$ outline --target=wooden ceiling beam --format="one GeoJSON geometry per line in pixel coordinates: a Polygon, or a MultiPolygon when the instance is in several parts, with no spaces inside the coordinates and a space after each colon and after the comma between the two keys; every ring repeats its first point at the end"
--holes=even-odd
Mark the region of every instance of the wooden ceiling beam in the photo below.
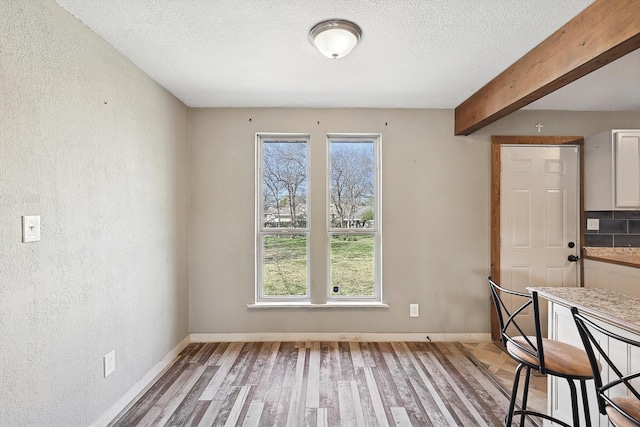
{"type": "Polygon", "coordinates": [[[455,109],[455,135],[468,135],[603,66],[639,48],[640,44],[640,0],[597,0],[587,8],[466,100],[455,109]]]}

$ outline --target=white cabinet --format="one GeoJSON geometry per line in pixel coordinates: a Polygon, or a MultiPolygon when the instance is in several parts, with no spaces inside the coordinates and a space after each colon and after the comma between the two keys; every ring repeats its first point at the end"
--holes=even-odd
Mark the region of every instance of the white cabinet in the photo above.
{"type": "MultiPolygon", "coordinates": [[[[582,348],[583,346],[569,308],[550,300],[549,305],[549,337],[582,348]]],[[[551,415],[566,422],[571,423],[571,404],[569,388],[566,380],[548,375],[548,410],[551,415]]],[[[617,342],[610,342],[606,336],[602,335],[596,336],[599,343],[602,347],[608,350],[608,354],[616,364],[625,373],[634,372],[640,369],[640,350],[617,342]]],[[[608,427],[609,423],[606,416],[599,415],[593,381],[587,381],[587,389],[592,426],[608,427]]],[[[599,321],[606,328],[624,336],[639,340],[638,336],[619,328],[599,321]]],[[[584,425],[584,418],[581,401],[579,384],[576,383],[580,405],[580,425],[584,425]]],[[[601,372],[604,383],[609,379],[608,367],[601,372]]],[[[546,421],[544,426],[551,425],[546,421]]]]}
{"type": "Polygon", "coordinates": [[[585,211],[604,210],[625,210],[640,209],[640,130],[611,130],[586,138],[584,144],[584,207],[585,211]]]}
{"type": "Polygon", "coordinates": [[[583,259],[584,265],[584,286],[587,288],[597,288],[610,290],[619,293],[636,297],[640,297],[640,268],[599,261],[588,259],[583,259]]]}

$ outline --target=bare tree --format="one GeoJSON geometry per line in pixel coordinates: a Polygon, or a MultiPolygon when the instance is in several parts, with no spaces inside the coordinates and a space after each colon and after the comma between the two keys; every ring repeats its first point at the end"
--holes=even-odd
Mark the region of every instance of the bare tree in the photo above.
{"type": "MultiPolygon", "coordinates": [[[[264,211],[268,211],[271,207],[276,210],[276,218],[280,219],[280,202],[281,194],[283,191],[282,187],[279,182],[277,172],[274,168],[274,163],[273,159],[266,155],[266,149],[265,152],[263,174],[263,182],[264,188],[263,192],[264,202],[264,211]]],[[[280,227],[279,220],[275,226],[280,227]]]]}
{"type": "Polygon", "coordinates": [[[280,208],[288,205],[291,221],[290,225],[294,227],[302,225],[306,220],[306,212],[301,212],[306,202],[306,184],[307,178],[306,143],[294,142],[273,141],[264,144],[263,155],[263,176],[265,200],[269,197],[269,201],[274,203],[279,227],[282,219],[280,208]]]}
{"type": "Polygon", "coordinates": [[[361,211],[370,204],[374,194],[373,171],[373,145],[364,143],[331,143],[331,189],[330,196],[333,207],[338,217],[338,221],[334,221],[333,227],[349,227],[354,225],[359,210],[361,211]]]}

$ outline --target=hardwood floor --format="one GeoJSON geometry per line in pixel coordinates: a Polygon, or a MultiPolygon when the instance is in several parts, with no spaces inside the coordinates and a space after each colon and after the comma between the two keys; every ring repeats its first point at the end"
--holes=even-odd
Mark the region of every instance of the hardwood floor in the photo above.
{"type": "MultiPolygon", "coordinates": [[[[503,349],[492,343],[484,342],[482,343],[467,343],[463,344],[476,360],[489,371],[490,375],[494,377],[501,385],[505,392],[510,395],[517,364],[503,349]]],[[[547,380],[546,376],[533,371],[529,387],[528,407],[542,413],[546,413],[547,405],[547,380]]],[[[524,372],[522,372],[520,382],[519,397],[521,396],[524,379],[524,372]]],[[[536,417],[533,422],[538,425],[542,425],[542,420],[536,417]]]]}
{"type": "Polygon", "coordinates": [[[509,401],[504,387],[510,388],[515,366],[510,371],[511,377],[506,384],[500,384],[499,375],[490,372],[495,365],[507,372],[510,358],[492,344],[433,343],[291,342],[237,342],[231,343],[191,343],[180,355],[169,369],[144,393],[117,417],[110,426],[172,425],[177,426],[493,426],[502,425],[509,401]]]}

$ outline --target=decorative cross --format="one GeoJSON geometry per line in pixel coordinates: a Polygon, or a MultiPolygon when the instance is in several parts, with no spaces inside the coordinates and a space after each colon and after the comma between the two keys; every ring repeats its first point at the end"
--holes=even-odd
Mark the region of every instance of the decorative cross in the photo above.
{"type": "Polygon", "coordinates": [[[541,132],[541,128],[545,127],[541,124],[539,123],[534,126],[538,129],[537,130],[539,134],[541,132]]]}

